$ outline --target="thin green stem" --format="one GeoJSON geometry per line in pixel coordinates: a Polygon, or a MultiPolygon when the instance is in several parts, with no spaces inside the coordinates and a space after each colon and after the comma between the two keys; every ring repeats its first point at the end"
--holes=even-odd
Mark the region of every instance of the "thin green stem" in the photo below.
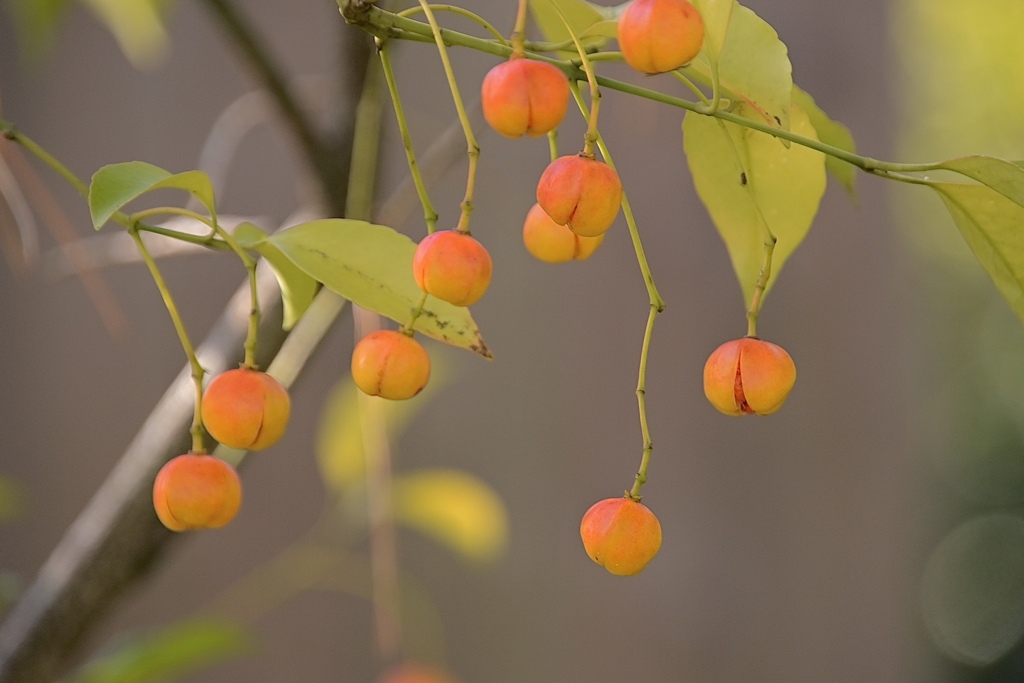
{"type": "MultiPolygon", "coordinates": [[[[641,461],[631,489],[627,494],[635,500],[640,500],[642,487],[647,480],[647,473],[653,447],[648,420],[646,402],[646,382],[649,351],[656,317],[665,309],[665,303],[657,289],[642,242],[633,212],[626,193],[622,193],[622,208],[637,259],[645,284],[649,299],[649,313],[642,344],[636,392],[643,447],[641,461]]],[[[604,140],[599,135],[596,142],[605,162],[614,170],[615,166],[604,140]]],[[[583,115],[587,116],[586,105],[576,83],[570,82],[571,91],[583,115]]]]}
{"type": "Polygon", "coordinates": [[[63,164],[30,138],[22,133],[6,120],[0,119],[0,135],[20,145],[61,176],[83,197],[88,197],[88,186],[83,182],[63,164]]]}
{"type": "Polygon", "coordinates": [[[558,157],[558,129],[557,127],[548,132],[547,136],[549,145],[550,158],[553,163],[558,157]]]}
{"type": "Polygon", "coordinates": [[[647,473],[653,448],[653,444],[648,425],[646,401],[646,380],[649,350],[656,318],[661,309],[652,302],[650,308],[645,330],[642,346],[636,391],[643,444],[641,461],[631,489],[628,494],[633,500],[640,501],[642,497],[641,492],[643,486],[647,480],[647,473]]]}
{"type": "Polygon", "coordinates": [[[172,321],[188,360],[195,389],[195,403],[193,419],[190,431],[192,439],[192,453],[206,453],[203,436],[201,412],[204,370],[200,364],[193,345],[188,335],[176,304],[158,267],[136,228],[132,226],[127,229],[135,244],[158,289],[172,321]]]}
{"type": "Polygon", "coordinates": [[[670,73],[688,89],[696,95],[706,107],[705,113],[711,114],[717,107],[717,98],[714,100],[709,100],[693,81],[680,71],[677,70],[670,73]]]}
{"type": "Polygon", "coordinates": [[[403,325],[401,331],[409,336],[413,336],[415,323],[422,314],[424,310],[429,294],[424,292],[416,308],[412,312],[410,320],[406,325],[403,325]]]}
{"type": "Polygon", "coordinates": [[[459,221],[455,229],[461,232],[469,233],[469,221],[473,208],[473,204],[477,166],[480,150],[458,88],[441,30],[431,9],[425,0],[419,0],[420,5],[423,9],[432,30],[460,122],[466,138],[469,163],[465,196],[460,206],[461,210],[459,221]]]}
{"type": "Polygon", "coordinates": [[[137,223],[142,220],[153,216],[172,215],[177,215],[187,217],[204,224],[214,230],[215,222],[210,218],[188,209],[179,207],[155,207],[136,212],[129,216],[129,221],[133,223],[137,223]]]}
{"type": "Polygon", "coordinates": [[[174,230],[159,226],[154,226],[146,224],[138,223],[136,228],[141,232],[147,232],[163,236],[180,241],[194,244],[220,250],[226,250],[230,249],[229,245],[220,239],[216,238],[214,234],[208,235],[195,235],[174,230]]]}
{"type": "MultiPolygon", "coordinates": [[[[825,153],[847,162],[871,174],[899,180],[893,173],[910,173],[937,170],[942,162],[912,164],[887,162],[847,151],[773,126],[767,122],[755,121],[728,111],[708,111],[703,102],[694,102],[622,81],[602,76],[596,76],[597,83],[603,87],[702,114],[708,115],[825,153]]],[[[337,0],[346,19],[375,35],[412,40],[435,39],[431,27],[415,20],[400,17],[374,6],[347,0],[337,0]]],[[[468,48],[502,57],[509,57],[513,48],[497,42],[483,39],[447,29],[441,29],[440,34],[444,44],[468,48]]],[[[582,80],[586,76],[572,61],[561,60],[531,51],[530,58],[548,62],[562,69],[571,80],[582,80]]],[[[558,45],[528,44],[534,50],[558,49],[558,45]]]]}
{"type": "Polygon", "coordinates": [[[417,161],[407,122],[390,59],[388,45],[384,42],[378,51],[384,75],[394,108],[411,175],[419,198],[424,211],[424,219],[427,227],[428,235],[436,230],[438,215],[432,204],[417,161]]]}
{"type": "MultiPolygon", "coordinates": [[[[457,14],[477,23],[497,40],[504,44],[511,44],[505,38],[494,26],[478,15],[471,11],[461,7],[453,5],[441,4],[431,4],[430,7],[433,11],[438,12],[442,11],[457,14]]],[[[407,17],[415,15],[424,11],[422,7],[413,7],[399,12],[396,16],[407,17]]]]}
{"type": "Polygon", "coordinates": [[[559,16],[570,36],[581,60],[581,64],[585,72],[590,92],[591,108],[587,117],[588,125],[585,135],[585,141],[582,155],[590,158],[594,157],[594,145],[600,136],[598,126],[599,111],[601,99],[601,94],[593,67],[587,54],[571,25],[557,4],[550,0],[551,6],[559,16]]]}
{"type": "Polygon", "coordinates": [[[517,12],[511,41],[513,49],[512,59],[522,57],[524,53],[525,33],[526,20],[527,16],[528,0],[518,0],[517,12]]]}

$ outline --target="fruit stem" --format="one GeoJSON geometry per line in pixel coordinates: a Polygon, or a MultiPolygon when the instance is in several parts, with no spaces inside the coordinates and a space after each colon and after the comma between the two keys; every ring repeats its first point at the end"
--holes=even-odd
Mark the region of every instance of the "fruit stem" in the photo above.
{"type": "Polygon", "coordinates": [[[398,122],[399,129],[413,181],[422,206],[428,234],[433,233],[436,229],[438,215],[432,204],[418,164],[398,90],[392,67],[387,43],[379,43],[378,53],[398,122]]]}
{"type": "Polygon", "coordinates": [[[461,232],[469,233],[469,223],[470,215],[473,209],[473,202],[477,164],[480,151],[469,118],[462,101],[441,30],[429,5],[425,0],[419,0],[431,28],[439,53],[460,122],[466,138],[469,163],[465,197],[460,205],[461,212],[459,221],[455,229],[461,232]]]}
{"type": "Polygon", "coordinates": [[[401,331],[411,337],[414,333],[414,327],[415,323],[423,312],[429,294],[424,292],[417,307],[413,311],[411,318],[408,324],[403,326],[402,327],[401,331]]]}
{"type": "Polygon", "coordinates": [[[136,226],[129,226],[127,230],[133,240],[161,295],[189,362],[195,391],[195,405],[193,419],[190,430],[192,441],[191,453],[199,454],[206,452],[203,439],[201,412],[204,371],[198,360],[194,347],[187,333],[175,302],[157,265],[141,237],[136,226]]]}
{"type": "Polygon", "coordinates": [[[525,31],[526,21],[527,16],[528,0],[519,0],[516,18],[511,40],[513,50],[510,59],[522,58],[524,53],[525,31]]]}
{"type": "MultiPolygon", "coordinates": [[[[623,189],[621,206],[649,298],[649,313],[642,344],[636,392],[643,445],[641,461],[632,488],[628,493],[629,497],[639,501],[641,497],[641,490],[647,479],[647,472],[653,447],[646,408],[646,384],[648,357],[656,316],[665,309],[665,303],[656,286],[639,233],[635,218],[625,190],[623,189]]],[[[587,116],[586,105],[576,83],[570,80],[570,89],[583,115],[587,116]]],[[[596,142],[606,163],[615,171],[615,166],[604,140],[599,135],[596,142]]]]}
{"type": "Polygon", "coordinates": [[[205,225],[213,230],[214,225],[211,219],[188,209],[180,207],[156,207],[135,212],[129,218],[133,224],[137,224],[144,219],[154,216],[171,215],[177,215],[190,218],[205,225]]]}
{"type": "MultiPolygon", "coordinates": [[[[585,114],[588,124],[584,137],[585,143],[581,155],[591,159],[595,158],[594,147],[600,137],[598,122],[601,94],[595,72],[586,51],[579,40],[571,25],[560,8],[553,0],[549,0],[551,6],[561,19],[575,46],[582,66],[586,74],[590,92],[591,106],[589,114],[585,114]]],[[[578,92],[574,87],[574,95],[578,97],[578,92]]],[[[575,86],[575,82],[570,78],[570,84],[575,86]]],[[[581,111],[586,109],[580,103],[581,111]]]]}
{"type": "Polygon", "coordinates": [[[73,173],[63,164],[30,138],[19,131],[8,121],[0,118],[0,136],[19,144],[25,149],[61,176],[84,198],[88,198],[88,187],[73,173]]]}
{"type": "Polygon", "coordinates": [[[558,158],[558,128],[556,127],[547,133],[548,143],[549,145],[550,161],[553,162],[558,158]]]}

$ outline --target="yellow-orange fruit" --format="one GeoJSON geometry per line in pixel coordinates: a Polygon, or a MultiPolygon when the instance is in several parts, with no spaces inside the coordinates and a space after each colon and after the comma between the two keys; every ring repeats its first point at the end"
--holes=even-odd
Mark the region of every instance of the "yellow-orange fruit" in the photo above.
{"type": "Polygon", "coordinates": [[[617,27],[618,42],[626,62],[635,69],[646,74],[656,74],[674,70],[692,61],[700,52],[704,37],[704,23],[698,10],[687,0],[634,0],[620,16],[617,27]]]}
{"type": "Polygon", "coordinates": [[[241,482],[235,470],[227,463],[210,455],[194,454],[184,454],[176,457],[166,463],[157,474],[153,489],[153,505],[160,520],[169,530],[178,531],[222,527],[234,518],[241,506],[241,482]]]}
{"type": "Polygon", "coordinates": [[[470,306],[481,298],[489,286],[492,274],[492,262],[487,249],[468,233],[455,230],[442,230],[428,235],[420,241],[414,254],[413,265],[414,278],[420,288],[431,295],[457,306],[470,306]]]}
{"type": "Polygon", "coordinates": [[[413,663],[402,663],[394,666],[385,671],[378,679],[377,683],[456,683],[456,679],[446,672],[436,667],[413,663]]]}
{"type": "Polygon", "coordinates": [[[578,235],[592,237],[600,235],[609,229],[618,214],[622,195],[622,185],[617,173],[608,165],[595,159],[580,155],[558,157],[545,169],[538,183],[536,195],[537,202],[558,225],[565,225],[578,235]]]}
{"type": "Polygon", "coordinates": [[[426,350],[412,337],[394,330],[378,330],[362,338],[354,349],[351,362],[352,377],[358,388],[366,394],[394,400],[404,400],[417,395],[427,384],[430,374],[430,360],[426,350]]]}
{"type": "Polygon", "coordinates": [[[593,254],[603,241],[604,234],[593,237],[579,236],[564,225],[560,225],[552,220],[539,204],[535,204],[529,211],[524,223],[523,234],[524,245],[531,254],[538,259],[550,263],[562,263],[574,260],[585,260],[593,254]]]}
{"type": "Polygon", "coordinates": [[[201,413],[204,425],[212,437],[220,443],[231,448],[254,450],[264,449],[276,443],[284,434],[290,415],[290,400],[288,392],[277,380],[263,372],[247,368],[239,368],[222,373],[211,381],[204,392],[201,413]]]}
{"type": "Polygon", "coordinates": [[[747,414],[768,415],[781,408],[796,380],[796,367],[790,355],[779,346],[754,337],[746,337],[724,343],[709,356],[704,369],[704,393],[713,406],[725,414],[736,416],[747,414]]]}
{"type": "Polygon", "coordinates": [[[595,503],[584,515],[581,523],[580,534],[587,553],[592,560],[614,575],[629,576],[640,573],[659,551],[662,539],[661,526],[656,516],[643,504],[627,496],[619,498],[610,498],[595,503]]]}
{"type": "Polygon", "coordinates": [[[482,108],[486,120],[496,131],[508,137],[535,136],[543,135],[558,127],[566,114],[570,93],[568,80],[563,72],[551,64],[523,58],[513,58],[491,69],[485,77],[482,86],[482,108]]]}

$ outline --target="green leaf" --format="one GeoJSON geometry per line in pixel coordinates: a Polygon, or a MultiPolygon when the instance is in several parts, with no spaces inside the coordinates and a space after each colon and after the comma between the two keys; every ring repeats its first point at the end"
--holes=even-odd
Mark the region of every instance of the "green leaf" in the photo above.
{"type": "MultiPolygon", "coordinates": [[[[724,94],[745,104],[743,116],[786,130],[790,130],[790,110],[792,91],[792,69],[786,45],[780,40],[776,31],[749,8],[736,4],[729,17],[728,30],[719,61],[719,79],[724,94]]],[[[709,64],[699,58],[683,71],[705,84],[711,83],[709,64]]]]}
{"type": "Polygon", "coordinates": [[[1024,206],[1024,169],[1018,164],[994,157],[978,155],[948,160],[940,163],[937,167],[943,169],[953,171],[977,181],[987,186],[1019,205],[1024,206]]]}
{"type": "Polygon", "coordinates": [[[267,234],[254,225],[244,221],[238,225],[233,234],[242,247],[253,249],[269,263],[279,283],[282,292],[283,310],[283,329],[290,330],[307,310],[315,295],[318,287],[317,281],[299,268],[275,246],[266,241],[267,234]]]}
{"type": "MultiPolygon", "coordinates": [[[[606,12],[607,8],[599,7],[583,0],[529,0],[529,8],[546,41],[557,43],[571,40],[571,36],[554,5],[560,10],[576,35],[585,47],[601,47],[614,37],[614,31],[609,35],[607,30],[590,31],[592,27],[600,22],[614,18],[606,12]]],[[[576,56],[577,52],[573,46],[560,54],[576,56]]]]}
{"type": "Polygon", "coordinates": [[[478,478],[463,471],[451,469],[437,469],[420,471],[395,477],[392,497],[395,519],[433,537],[473,561],[486,561],[494,559],[501,554],[507,544],[507,514],[502,500],[491,488],[478,478]]]}
{"type": "Polygon", "coordinates": [[[114,36],[127,59],[137,68],[145,68],[157,66],[166,57],[169,42],[164,20],[164,5],[169,4],[164,0],[80,0],[104,23],[114,36]]]}
{"type": "Polygon", "coordinates": [[[156,632],[134,638],[110,653],[101,656],[79,669],[66,683],[153,683],[170,680],[250,650],[252,646],[252,636],[242,627],[228,622],[206,618],[199,618],[176,623],[156,632]]]}
{"type": "Polygon", "coordinates": [[[698,10],[705,25],[705,36],[702,50],[714,68],[717,63],[722,52],[729,28],[731,15],[737,5],[736,0],[693,0],[694,5],[698,10]]]}
{"type": "MultiPolygon", "coordinates": [[[[765,292],[769,291],[786,261],[803,239],[811,225],[826,185],[824,154],[799,145],[783,148],[772,136],[691,112],[683,119],[684,151],[698,193],[726,244],[745,299],[749,302],[759,275],[764,255],[762,217],[777,238],[769,280],[765,292]],[[741,172],[745,168],[747,184],[742,184],[741,172]]],[[[816,140],[816,133],[807,115],[799,106],[792,109],[792,130],[800,135],[816,140]]]]}
{"type": "MultiPolygon", "coordinates": [[[[329,489],[340,495],[354,487],[365,484],[367,466],[374,454],[368,457],[364,448],[359,391],[349,377],[337,383],[325,404],[319,424],[316,443],[316,452],[322,478],[329,489]]],[[[432,399],[434,395],[447,385],[449,375],[438,353],[433,355],[431,362],[431,378],[424,390],[413,399],[401,401],[391,401],[384,399],[376,399],[382,413],[388,437],[393,440],[400,438],[406,427],[432,399]]]]}
{"type": "MultiPolygon", "coordinates": [[[[277,247],[302,270],[332,290],[356,304],[405,325],[424,296],[412,276],[412,261],[416,245],[410,238],[388,227],[347,219],[324,219],[298,225],[268,236],[267,241],[277,247]]],[[[416,321],[414,329],[430,337],[474,352],[486,358],[492,357],[468,309],[454,306],[434,297],[428,297],[423,311],[416,321]]]]}
{"type": "MultiPolygon", "coordinates": [[[[855,153],[856,149],[855,142],[851,132],[846,126],[831,119],[816,103],[810,95],[794,84],[792,94],[792,103],[803,109],[807,114],[815,130],[820,141],[848,152],[855,153]]],[[[856,198],[855,180],[858,168],[849,163],[830,155],[826,155],[825,161],[826,169],[834,175],[843,185],[851,196],[856,198]]]]}
{"type": "Polygon", "coordinates": [[[932,183],[928,186],[938,192],[970,248],[1018,316],[1024,319],[1024,232],[1021,228],[1024,223],[1024,208],[986,185],[947,183],[932,183]]]}
{"type": "Polygon", "coordinates": [[[98,230],[118,211],[131,201],[148,192],[159,189],[179,189],[187,191],[205,206],[212,217],[216,215],[213,187],[209,177],[201,171],[190,171],[174,174],[146,162],[133,161],[104,166],[93,175],[88,194],[88,202],[94,227],[98,230]]]}

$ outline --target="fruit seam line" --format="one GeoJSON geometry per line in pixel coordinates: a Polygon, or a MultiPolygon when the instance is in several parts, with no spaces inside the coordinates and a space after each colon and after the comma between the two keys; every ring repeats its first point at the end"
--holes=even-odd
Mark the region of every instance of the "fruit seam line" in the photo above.
{"type": "MultiPolygon", "coordinates": [[[[641,351],[636,392],[643,447],[641,460],[632,486],[627,495],[638,502],[641,498],[641,490],[647,479],[647,472],[653,447],[653,443],[650,432],[646,406],[646,381],[649,352],[656,316],[665,309],[665,303],[656,286],[642,242],[626,191],[623,188],[621,204],[622,210],[649,298],[649,312],[644,334],[641,351]]],[[[584,117],[589,117],[588,109],[575,82],[570,81],[570,88],[574,98],[584,117]]],[[[598,134],[595,142],[608,166],[615,170],[614,162],[602,137],[598,134]]]]}

